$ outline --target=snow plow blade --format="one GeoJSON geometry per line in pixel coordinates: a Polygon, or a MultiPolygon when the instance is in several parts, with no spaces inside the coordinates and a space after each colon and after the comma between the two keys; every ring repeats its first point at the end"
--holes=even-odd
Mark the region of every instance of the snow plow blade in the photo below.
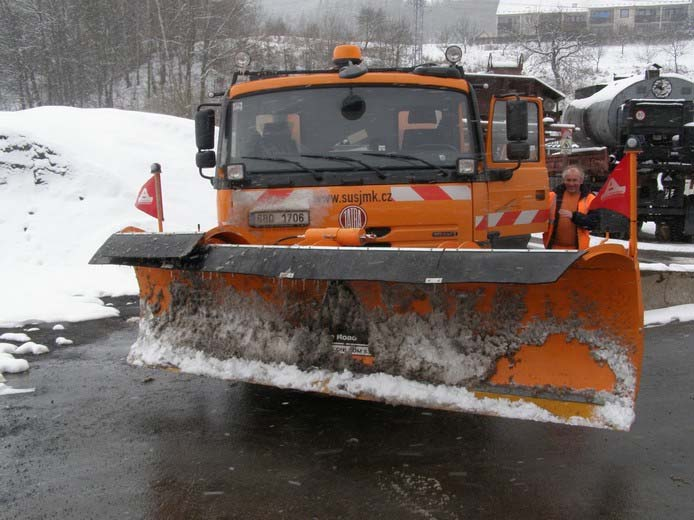
{"type": "Polygon", "coordinates": [[[350,248],[205,244],[201,236],[158,235],[157,254],[139,255],[153,235],[138,233],[111,237],[90,262],[134,265],[140,287],[141,319],[138,339],[129,356],[130,363],[176,367],[183,371],[287,388],[390,403],[578,425],[628,430],[634,419],[634,406],[641,371],[643,319],[639,271],[636,263],[620,245],[602,245],[583,251],[350,248]]]}

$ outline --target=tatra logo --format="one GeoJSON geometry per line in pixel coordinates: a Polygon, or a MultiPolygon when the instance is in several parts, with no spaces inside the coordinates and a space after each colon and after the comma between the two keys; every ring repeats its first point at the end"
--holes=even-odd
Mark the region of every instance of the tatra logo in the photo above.
{"type": "Polygon", "coordinates": [[[601,197],[602,200],[623,196],[626,192],[626,186],[620,186],[614,178],[610,178],[601,197]]]}
{"type": "Polygon", "coordinates": [[[140,204],[149,204],[153,202],[153,197],[148,193],[147,188],[143,188],[138,198],[137,203],[140,204]]]}
{"type": "Polygon", "coordinates": [[[366,226],[367,220],[367,215],[364,209],[358,206],[347,206],[340,212],[338,220],[341,228],[362,228],[366,226]]]}

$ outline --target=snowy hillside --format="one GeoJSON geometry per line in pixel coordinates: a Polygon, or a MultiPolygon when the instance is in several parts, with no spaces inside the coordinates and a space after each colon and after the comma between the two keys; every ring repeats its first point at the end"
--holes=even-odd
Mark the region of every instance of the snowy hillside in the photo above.
{"type": "Polygon", "coordinates": [[[112,315],[116,312],[94,297],[138,292],[131,268],[86,265],[91,256],[110,234],[128,225],[156,231],[156,221],[133,207],[138,188],[149,178],[150,163],[161,162],[165,220],[164,230],[194,230],[197,224],[206,229],[216,224],[214,190],[199,176],[194,164],[194,121],[167,116],[103,109],[79,109],[63,107],[45,107],[13,113],[0,112],[0,288],[0,327],[33,320],[53,321],[112,315]]]}
{"type": "MultiPolygon", "coordinates": [[[[675,72],[675,65],[671,48],[664,44],[646,44],[608,45],[600,47],[586,47],[587,57],[582,64],[582,72],[570,89],[564,89],[568,99],[573,99],[573,89],[585,86],[612,81],[614,75],[621,77],[644,73],[647,66],[655,62],[663,67],[663,72],[675,72]]],[[[526,60],[524,67],[524,74],[537,76],[556,88],[563,90],[556,85],[548,65],[539,65],[533,57],[528,57],[528,52],[521,49],[516,44],[490,44],[469,46],[463,60],[463,65],[468,72],[481,72],[486,70],[489,54],[493,54],[495,62],[505,61],[513,63],[517,62],[520,52],[524,53],[526,60]]],[[[694,79],[694,41],[682,42],[681,55],[677,57],[677,70],[681,74],[694,79]]],[[[444,62],[443,45],[429,44],[424,46],[424,55],[427,60],[444,62]]]]}

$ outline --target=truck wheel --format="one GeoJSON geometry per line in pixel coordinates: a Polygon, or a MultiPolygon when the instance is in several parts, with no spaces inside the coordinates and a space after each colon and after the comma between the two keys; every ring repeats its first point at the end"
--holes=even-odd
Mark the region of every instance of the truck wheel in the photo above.
{"type": "Polygon", "coordinates": [[[685,242],[692,242],[694,238],[694,194],[690,194],[685,198],[684,209],[684,216],[682,220],[683,226],[683,236],[685,242]],[[687,234],[684,234],[685,230],[687,234]]]}
{"type": "Polygon", "coordinates": [[[684,217],[670,221],[670,238],[672,242],[690,243],[692,240],[692,235],[684,235],[684,217]]]}
{"type": "Polygon", "coordinates": [[[656,222],[655,237],[656,241],[663,242],[669,242],[671,239],[671,233],[670,226],[668,222],[656,222]]]}
{"type": "Polygon", "coordinates": [[[527,249],[529,241],[530,241],[531,235],[518,235],[520,236],[508,237],[497,238],[493,246],[497,249],[527,249]]]}

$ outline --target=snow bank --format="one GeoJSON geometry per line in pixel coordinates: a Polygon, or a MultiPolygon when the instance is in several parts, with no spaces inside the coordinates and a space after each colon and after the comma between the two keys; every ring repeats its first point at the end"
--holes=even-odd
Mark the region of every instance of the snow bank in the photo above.
{"type": "Polygon", "coordinates": [[[117,310],[104,306],[99,297],[138,293],[131,267],[89,266],[88,260],[109,235],[126,226],[136,226],[148,230],[156,230],[156,220],[135,209],[134,201],[139,188],[149,177],[151,162],[161,162],[165,223],[166,230],[194,231],[199,223],[204,230],[216,224],[214,190],[199,177],[194,164],[195,148],[193,120],[168,116],[108,109],[80,109],[64,107],[43,107],[19,112],[0,112],[0,220],[0,285],[4,289],[0,302],[0,328],[33,322],[72,321],[115,316],[117,310]]]}

